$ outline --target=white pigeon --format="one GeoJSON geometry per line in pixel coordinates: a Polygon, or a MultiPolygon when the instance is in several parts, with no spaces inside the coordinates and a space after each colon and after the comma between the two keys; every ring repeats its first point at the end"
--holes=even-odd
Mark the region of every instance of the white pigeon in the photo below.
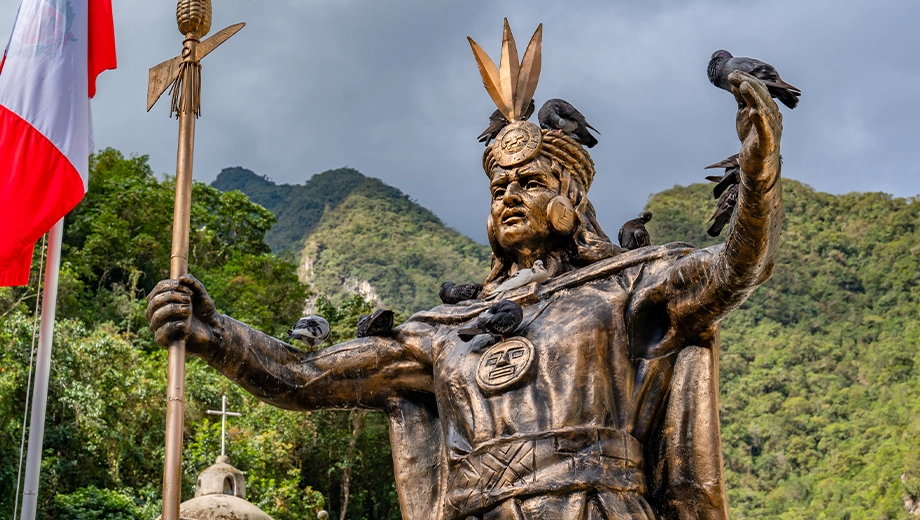
{"type": "Polygon", "coordinates": [[[531,282],[544,283],[549,279],[549,275],[543,264],[542,260],[536,260],[531,268],[525,268],[519,270],[507,280],[500,285],[495,289],[495,293],[500,293],[530,284],[531,282]]]}
{"type": "Polygon", "coordinates": [[[330,324],[326,319],[320,316],[312,315],[314,316],[306,316],[300,319],[288,333],[288,339],[295,339],[300,340],[312,350],[326,339],[330,333],[330,324]]]}

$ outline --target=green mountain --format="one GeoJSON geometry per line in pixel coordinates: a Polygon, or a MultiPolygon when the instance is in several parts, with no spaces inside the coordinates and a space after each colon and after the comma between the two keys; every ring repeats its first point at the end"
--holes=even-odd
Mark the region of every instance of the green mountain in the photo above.
{"type": "Polygon", "coordinates": [[[444,225],[433,213],[413,202],[399,190],[348,168],[327,171],[314,176],[303,185],[278,185],[243,168],[224,169],[211,186],[224,192],[237,189],[276,214],[277,223],[266,235],[266,242],[276,251],[295,251],[300,259],[300,276],[319,292],[340,303],[346,295],[356,292],[406,314],[433,307],[440,303],[436,293],[442,281],[449,280],[462,282],[483,280],[488,273],[490,250],[444,225]]]}
{"type": "MultiPolygon", "coordinates": [[[[839,196],[818,192],[797,181],[783,180],[783,195],[786,218],[776,267],[772,278],[723,323],[720,379],[723,445],[729,500],[734,518],[803,518],[852,519],[907,518],[904,504],[915,504],[920,492],[920,319],[920,201],[876,193],[853,193],[839,196]]],[[[648,228],[657,244],[681,239],[702,246],[717,242],[705,235],[706,222],[714,207],[709,186],[698,184],[654,194],[647,207],[656,215],[648,228]]]]}

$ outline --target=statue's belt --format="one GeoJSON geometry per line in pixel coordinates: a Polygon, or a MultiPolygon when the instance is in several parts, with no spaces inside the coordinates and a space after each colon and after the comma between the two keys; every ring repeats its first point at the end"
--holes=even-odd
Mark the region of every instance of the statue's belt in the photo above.
{"type": "Polygon", "coordinates": [[[642,445],[628,433],[609,428],[576,428],[526,435],[500,438],[480,446],[470,454],[450,460],[445,508],[448,518],[461,518],[487,510],[509,498],[574,492],[584,490],[632,491],[640,494],[646,492],[642,470],[642,445]]]}

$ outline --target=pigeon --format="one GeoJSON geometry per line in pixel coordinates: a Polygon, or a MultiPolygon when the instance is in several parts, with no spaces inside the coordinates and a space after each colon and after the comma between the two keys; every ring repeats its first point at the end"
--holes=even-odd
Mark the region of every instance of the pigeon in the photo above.
{"type": "Polygon", "coordinates": [[[738,160],[739,154],[735,154],[719,162],[708,166],[703,169],[725,168],[725,173],[721,176],[707,176],[706,179],[717,183],[713,190],[713,196],[718,199],[726,189],[732,185],[740,183],[740,166],[738,160]]]}
{"type": "Polygon", "coordinates": [[[532,282],[544,283],[549,279],[549,275],[543,264],[542,260],[536,260],[531,268],[525,268],[519,270],[507,280],[500,285],[495,289],[495,293],[502,293],[509,290],[524,286],[532,282]]]}
{"type": "Polygon", "coordinates": [[[483,284],[471,283],[462,284],[458,285],[450,281],[442,282],[439,292],[439,296],[442,302],[446,304],[455,304],[464,301],[474,299],[479,295],[483,288],[483,284]]]}
{"type": "MultiPolygon", "coordinates": [[[[490,143],[509,122],[501,112],[500,110],[496,109],[489,118],[490,124],[477,138],[480,142],[484,142],[487,147],[490,143]]],[[[530,118],[535,109],[535,104],[532,98],[521,120],[526,120],[530,118]]]]}
{"type": "Polygon", "coordinates": [[[511,300],[500,300],[489,308],[487,312],[480,316],[472,326],[457,330],[461,340],[467,342],[477,335],[487,333],[501,337],[503,341],[508,335],[515,331],[522,321],[523,317],[523,310],[521,306],[511,300]]]}
{"type": "Polygon", "coordinates": [[[391,337],[394,320],[394,312],[390,310],[378,310],[371,314],[362,316],[358,321],[356,336],[359,338],[377,336],[375,337],[391,337]]]}
{"type": "Polygon", "coordinates": [[[330,324],[326,319],[320,316],[313,315],[301,318],[288,333],[288,339],[293,339],[300,340],[312,350],[323,342],[330,335],[330,324]]]}
{"type": "Polygon", "coordinates": [[[618,240],[621,246],[628,250],[633,250],[642,247],[651,246],[651,241],[648,232],[644,226],[652,219],[652,212],[645,211],[637,218],[627,221],[620,229],[618,233],[618,240]]]}
{"type": "Polygon", "coordinates": [[[734,57],[727,50],[719,50],[714,52],[708,65],[707,72],[710,82],[717,87],[732,92],[732,86],[728,78],[730,73],[737,70],[750,74],[763,82],[767,87],[770,94],[792,110],[797,106],[801,92],[798,88],[782,80],[774,67],[766,63],[756,59],[744,57],[734,57]]]}
{"type": "Polygon", "coordinates": [[[707,231],[707,234],[712,237],[716,237],[720,235],[725,225],[730,221],[737,203],[739,184],[732,184],[724,192],[718,202],[716,211],[709,220],[712,224],[707,231]]]}
{"type": "Polygon", "coordinates": [[[589,128],[600,134],[600,132],[588,123],[583,115],[573,106],[565,100],[555,98],[547,101],[541,108],[538,114],[538,118],[541,128],[545,129],[561,131],[567,135],[576,139],[589,148],[595,146],[599,141],[589,132],[589,128]]]}

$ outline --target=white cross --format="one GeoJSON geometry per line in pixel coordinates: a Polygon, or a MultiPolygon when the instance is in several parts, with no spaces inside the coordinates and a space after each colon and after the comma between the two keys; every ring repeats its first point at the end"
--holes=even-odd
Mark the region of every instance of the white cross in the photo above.
{"type": "Polygon", "coordinates": [[[206,414],[221,415],[222,417],[221,448],[221,455],[225,456],[226,432],[226,420],[227,416],[241,416],[241,413],[231,412],[227,411],[227,400],[226,395],[222,395],[222,407],[220,411],[207,410],[206,414]]]}

